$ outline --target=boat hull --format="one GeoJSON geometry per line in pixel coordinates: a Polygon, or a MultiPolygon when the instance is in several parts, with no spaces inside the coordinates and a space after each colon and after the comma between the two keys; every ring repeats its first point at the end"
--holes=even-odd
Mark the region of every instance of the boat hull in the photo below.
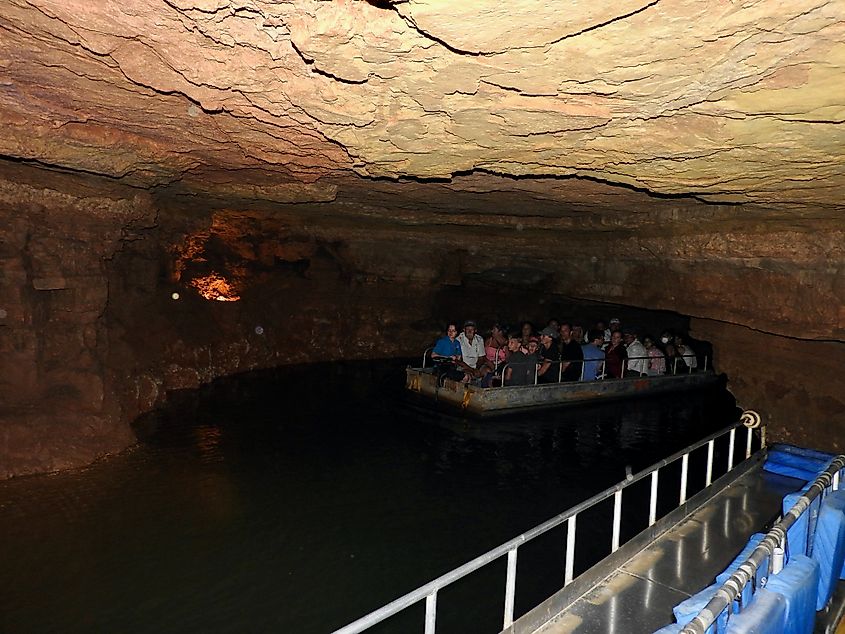
{"type": "Polygon", "coordinates": [[[455,407],[472,414],[483,415],[503,414],[522,410],[545,408],[586,402],[624,399],[692,389],[714,383],[717,376],[711,371],[671,376],[629,378],[523,386],[512,386],[485,388],[446,379],[441,387],[436,376],[430,369],[416,368],[406,368],[406,388],[438,402],[455,407]]]}

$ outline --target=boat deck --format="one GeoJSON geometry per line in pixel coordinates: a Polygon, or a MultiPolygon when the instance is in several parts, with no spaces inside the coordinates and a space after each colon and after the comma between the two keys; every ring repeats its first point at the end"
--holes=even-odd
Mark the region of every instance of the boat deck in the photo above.
{"type": "Polygon", "coordinates": [[[714,579],[743,548],[751,534],[759,531],[780,513],[782,496],[803,486],[802,481],[765,472],[758,464],[726,487],[723,493],[691,513],[643,549],[616,567],[605,577],[572,597],[562,600],[557,595],[517,621],[505,632],[547,634],[561,634],[575,632],[579,634],[649,634],[673,621],[672,607],[712,583],[714,579]],[[538,626],[538,609],[546,614],[545,623],[538,626]],[[569,604],[557,613],[549,607],[555,604],[569,604]]]}

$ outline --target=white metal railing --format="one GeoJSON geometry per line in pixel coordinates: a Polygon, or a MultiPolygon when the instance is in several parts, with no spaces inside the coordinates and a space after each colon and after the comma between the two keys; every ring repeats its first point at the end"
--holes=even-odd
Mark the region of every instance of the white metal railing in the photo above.
{"type": "MultiPolygon", "coordinates": [[[[681,634],[702,634],[717,620],[721,613],[727,611],[727,619],[731,616],[730,606],[743,595],[744,589],[750,582],[752,593],[758,586],[757,573],[763,562],[768,562],[765,577],[779,573],[783,563],[783,554],[786,548],[787,531],[809,508],[814,499],[824,494],[828,487],[835,491],[839,489],[840,473],[845,466],[845,455],[839,455],[834,458],[830,464],[784,516],[766,535],[748,557],[722,586],[704,608],[681,630],[681,634]]],[[[812,546],[811,527],[812,521],[808,526],[808,543],[812,546]]],[[[762,578],[759,582],[760,587],[766,586],[766,579],[762,578]]]]}
{"type": "Polygon", "coordinates": [[[487,552],[338,630],[333,634],[357,634],[425,599],[425,634],[435,634],[438,591],[505,555],[507,559],[503,629],[512,625],[514,618],[514,602],[516,582],[517,553],[520,546],[566,522],[567,526],[567,537],[565,549],[564,587],[574,580],[574,566],[577,518],[579,514],[612,497],[614,501],[612,528],[611,549],[614,553],[620,546],[620,536],[623,490],[645,478],[651,478],[649,509],[649,527],[657,521],[657,502],[659,470],[677,461],[682,460],[682,475],[679,493],[679,507],[685,503],[687,496],[687,479],[689,454],[702,447],[708,446],[706,473],[708,484],[712,474],[715,441],[729,435],[729,454],[727,458],[727,472],[734,467],[733,454],[737,429],[745,425],[747,429],[745,460],[751,456],[753,428],[744,413],[739,422],[719,431],[633,475],[509,541],[487,552]]]}
{"type": "MultiPolygon", "coordinates": [[[[597,363],[601,370],[601,374],[596,376],[595,380],[613,380],[615,377],[608,377],[606,373],[605,360],[594,359],[592,360],[563,360],[559,362],[551,362],[559,365],[558,376],[558,382],[562,382],[563,369],[564,363],[577,364],[581,364],[580,381],[585,381],[584,374],[586,364],[591,363],[597,363]]],[[[677,363],[672,372],[668,373],[649,375],[642,375],[637,372],[637,378],[649,379],[675,375],[677,374],[677,363]]],[[[519,365],[527,365],[531,362],[525,362],[527,363],[515,364],[506,363],[501,366],[502,387],[506,387],[506,372],[509,367],[519,365]]],[[[627,363],[623,363],[620,378],[631,378],[630,376],[626,377],[627,363]]],[[[702,372],[706,372],[708,368],[708,356],[704,356],[702,372]]],[[[653,357],[629,357],[624,361],[633,360],[648,360],[653,357]]],[[[534,385],[538,384],[538,379],[537,368],[535,367],[534,385]]],[[[688,368],[687,374],[693,374],[693,368],[688,368]]],[[[534,365],[536,366],[541,365],[541,362],[534,365]]]]}

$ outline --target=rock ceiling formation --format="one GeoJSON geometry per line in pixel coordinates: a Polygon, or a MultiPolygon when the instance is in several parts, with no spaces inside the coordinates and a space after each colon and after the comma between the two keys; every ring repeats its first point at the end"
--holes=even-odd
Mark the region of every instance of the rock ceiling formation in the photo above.
{"type": "MultiPolygon", "coordinates": [[[[845,62],[845,3],[841,0],[621,0],[612,3],[475,0],[338,1],[294,0],[0,0],[0,125],[0,156],[114,177],[137,186],[176,186],[183,191],[285,202],[331,201],[363,177],[441,179],[464,173],[546,178],[550,189],[564,189],[552,177],[579,176],[668,195],[691,195],[701,200],[837,212],[845,191],[843,66],[845,62]]],[[[508,184],[491,177],[492,186],[508,189],[508,184]]]]}

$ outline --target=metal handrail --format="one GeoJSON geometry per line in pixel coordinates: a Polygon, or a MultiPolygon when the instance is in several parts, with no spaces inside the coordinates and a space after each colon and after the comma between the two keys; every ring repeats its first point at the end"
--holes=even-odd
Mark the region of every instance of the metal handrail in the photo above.
{"type": "MultiPolygon", "coordinates": [[[[551,363],[560,365],[558,382],[561,382],[562,374],[562,366],[564,362],[581,364],[581,376],[580,381],[584,382],[584,368],[586,363],[597,361],[602,368],[602,375],[596,377],[596,380],[604,380],[606,376],[604,365],[605,362],[600,360],[588,360],[583,359],[579,360],[571,360],[567,361],[551,362],[551,363]]],[[[638,375],[637,378],[651,379],[652,378],[660,378],[666,376],[676,376],[676,367],[671,374],[669,373],[654,375],[638,375]]],[[[503,378],[501,387],[506,387],[504,376],[506,369],[511,365],[507,363],[502,366],[502,374],[503,378]]],[[[707,372],[708,368],[708,356],[704,356],[704,362],[702,372],[707,372]]],[[[652,357],[629,357],[625,360],[646,360],[652,357]]],[[[621,379],[626,378],[625,375],[627,364],[623,364],[621,379]]],[[[688,374],[692,374],[692,368],[689,368],[688,374]]],[[[535,385],[537,384],[535,375],[535,385]]]]}
{"type": "Polygon", "coordinates": [[[428,355],[433,349],[433,347],[429,347],[424,351],[422,361],[422,368],[425,369],[426,367],[426,360],[428,355]]]}
{"type": "MultiPolygon", "coordinates": [[[[737,422],[700,440],[692,445],[661,460],[635,475],[629,476],[624,480],[474,559],[334,632],[333,634],[357,634],[422,600],[426,600],[425,623],[425,634],[435,634],[437,594],[441,589],[477,570],[504,555],[508,555],[507,565],[503,629],[509,627],[513,622],[517,552],[519,546],[567,522],[567,538],[565,558],[565,586],[573,581],[576,519],[578,514],[614,496],[614,507],[612,552],[620,547],[621,497],[624,489],[650,476],[651,480],[649,527],[656,523],[656,511],[659,469],[682,459],[679,506],[686,502],[689,453],[708,444],[708,454],[706,486],[711,484],[715,440],[729,433],[729,450],[727,472],[733,468],[733,457],[736,431],[743,423],[737,422]]],[[[747,424],[746,460],[751,456],[752,427],[747,424]]]]}
{"type": "Polygon", "coordinates": [[[773,572],[775,548],[783,548],[786,542],[788,529],[810,508],[810,504],[830,486],[837,491],[839,484],[839,473],[845,466],[845,455],[840,455],[835,457],[827,469],[820,474],[815,481],[784,516],[766,535],[748,557],[721,587],[703,609],[681,630],[681,634],[703,634],[716,620],[723,611],[742,595],[744,588],[755,579],[757,571],[764,561],[769,561],[769,575],[773,572]]]}

